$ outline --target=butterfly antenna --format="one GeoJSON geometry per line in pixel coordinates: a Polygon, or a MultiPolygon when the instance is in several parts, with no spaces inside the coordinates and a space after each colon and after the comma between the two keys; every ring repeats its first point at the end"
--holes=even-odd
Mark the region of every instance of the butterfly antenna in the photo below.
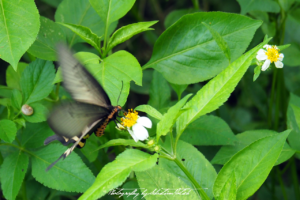
{"type": "Polygon", "coordinates": [[[119,100],[119,99],[123,89],[123,82],[122,80],[122,84],[120,93],[117,100],[117,105],[120,105],[118,104],[119,100]]]}

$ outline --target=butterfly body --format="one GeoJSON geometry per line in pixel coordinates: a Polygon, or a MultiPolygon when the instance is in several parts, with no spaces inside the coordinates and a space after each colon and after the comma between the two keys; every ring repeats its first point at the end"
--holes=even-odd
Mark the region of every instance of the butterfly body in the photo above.
{"type": "Polygon", "coordinates": [[[113,106],[105,91],[94,77],[75,59],[70,51],[64,46],[59,46],[58,51],[58,55],[62,71],[64,87],[71,95],[74,101],[62,103],[53,109],[47,120],[50,127],[56,134],[47,138],[44,143],[46,145],[54,140],[58,140],[65,146],[73,143],[73,145],[66,151],[54,162],[46,169],[48,170],[56,164],[61,158],[65,158],[73,151],[75,147],[81,148],[84,147],[86,139],[93,133],[98,137],[102,136],[107,125],[110,121],[114,121],[117,119],[119,111],[122,109],[121,106],[113,106]]]}

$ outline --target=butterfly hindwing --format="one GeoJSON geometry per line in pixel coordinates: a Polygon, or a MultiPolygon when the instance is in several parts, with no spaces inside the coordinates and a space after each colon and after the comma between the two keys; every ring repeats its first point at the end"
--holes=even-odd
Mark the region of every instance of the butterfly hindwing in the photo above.
{"type": "Polygon", "coordinates": [[[98,119],[100,120],[97,120],[93,123],[90,125],[85,127],[82,131],[80,138],[78,138],[76,142],[69,148],[55,161],[45,170],[47,171],[53,167],[61,158],[65,159],[75,148],[87,134],[91,132],[93,128],[100,124],[102,120],[103,119],[98,119]]]}
{"type": "Polygon", "coordinates": [[[65,87],[75,101],[87,103],[97,105],[103,107],[110,107],[111,103],[105,91],[94,77],[80,64],[78,60],[75,59],[70,51],[65,46],[61,45],[58,48],[58,52],[59,62],[62,70],[63,80],[64,87],[65,87]]]}
{"type": "Polygon", "coordinates": [[[48,119],[48,123],[51,128],[57,135],[70,139],[75,136],[80,137],[82,133],[82,131],[86,126],[90,126],[92,124],[96,121],[100,119],[108,116],[111,111],[106,108],[90,104],[75,102],[70,102],[61,104],[52,111],[48,119]]]}

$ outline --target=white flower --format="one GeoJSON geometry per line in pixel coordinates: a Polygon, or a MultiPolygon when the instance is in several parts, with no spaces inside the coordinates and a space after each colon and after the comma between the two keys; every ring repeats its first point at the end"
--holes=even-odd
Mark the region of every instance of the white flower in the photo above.
{"type": "Polygon", "coordinates": [[[284,65],[283,65],[282,61],[284,57],[284,56],[281,52],[279,55],[279,51],[280,51],[277,46],[265,45],[264,44],[264,49],[260,49],[257,53],[257,57],[256,55],[257,60],[262,61],[264,61],[263,65],[261,70],[264,71],[269,68],[270,64],[274,62],[277,69],[278,68],[283,68],[284,65]]]}
{"type": "Polygon", "coordinates": [[[130,134],[135,141],[135,142],[142,141],[146,140],[149,136],[148,132],[146,128],[150,128],[152,127],[152,123],[150,119],[146,117],[140,117],[138,114],[138,112],[132,110],[132,109],[121,119],[123,127],[127,127],[127,129],[130,134]]]}

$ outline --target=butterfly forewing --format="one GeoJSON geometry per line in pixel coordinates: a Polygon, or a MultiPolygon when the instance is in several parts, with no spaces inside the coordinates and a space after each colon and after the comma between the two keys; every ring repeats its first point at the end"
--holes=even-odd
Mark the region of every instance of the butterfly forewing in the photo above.
{"type": "Polygon", "coordinates": [[[97,131],[102,134],[108,122],[115,119],[118,112],[121,108],[120,106],[115,107],[111,105],[111,103],[105,91],[93,76],[75,59],[70,51],[64,46],[60,45],[58,49],[58,55],[63,76],[63,85],[65,88],[71,95],[75,102],[64,103],[55,108],[50,115],[48,119],[49,125],[56,134],[58,136],[51,136],[46,139],[44,143],[47,144],[55,140],[60,141],[63,145],[67,145],[70,143],[75,143],[55,161],[46,169],[48,170],[52,167],[62,158],[66,158],[74,149],[76,147],[81,144],[84,137],[94,131],[97,127],[101,129],[97,131]]]}
{"type": "Polygon", "coordinates": [[[98,120],[109,115],[110,111],[106,108],[90,104],[75,102],[71,102],[67,103],[64,103],[55,108],[50,115],[48,119],[48,124],[56,134],[65,137],[69,139],[75,136],[81,137],[82,131],[85,127],[90,125],[97,120],[98,120]]]}
{"type": "Polygon", "coordinates": [[[77,101],[97,105],[103,107],[110,107],[111,103],[106,93],[101,86],[93,76],[75,59],[70,51],[65,46],[61,45],[58,48],[58,52],[59,62],[62,70],[63,80],[63,84],[66,89],[71,95],[73,99],[77,101]]]}

